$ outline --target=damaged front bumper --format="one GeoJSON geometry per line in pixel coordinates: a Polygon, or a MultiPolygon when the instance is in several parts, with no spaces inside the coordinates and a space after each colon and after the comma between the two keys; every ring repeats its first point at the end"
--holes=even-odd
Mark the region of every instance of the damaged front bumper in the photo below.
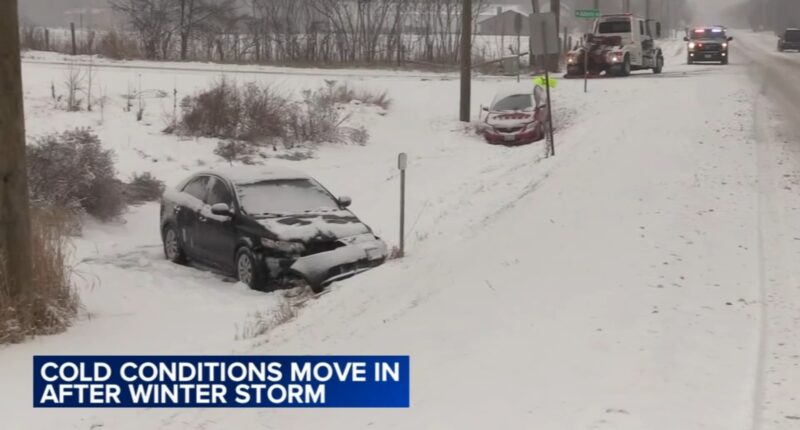
{"type": "Polygon", "coordinates": [[[335,281],[346,278],[381,265],[386,259],[388,255],[388,250],[385,242],[371,234],[365,234],[344,238],[338,241],[344,245],[333,250],[310,255],[296,259],[289,269],[306,280],[314,291],[319,291],[325,286],[335,281]]]}

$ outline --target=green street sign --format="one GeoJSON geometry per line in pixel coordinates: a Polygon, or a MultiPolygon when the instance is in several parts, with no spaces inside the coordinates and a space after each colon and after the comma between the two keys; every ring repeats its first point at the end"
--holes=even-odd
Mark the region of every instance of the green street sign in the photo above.
{"type": "Polygon", "coordinates": [[[601,15],[600,10],[596,9],[589,9],[585,10],[576,10],[575,15],[577,18],[590,19],[596,19],[600,17],[601,15]]]}

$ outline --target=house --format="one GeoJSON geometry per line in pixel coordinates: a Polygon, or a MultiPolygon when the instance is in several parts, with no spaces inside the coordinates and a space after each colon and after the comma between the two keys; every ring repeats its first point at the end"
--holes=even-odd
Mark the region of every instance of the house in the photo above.
{"type": "Polygon", "coordinates": [[[478,28],[478,34],[485,35],[499,35],[508,36],[517,34],[517,25],[519,25],[520,35],[526,35],[530,34],[530,22],[527,14],[519,12],[515,10],[508,10],[502,11],[498,10],[498,13],[494,15],[480,18],[477,24],[478,28]]]}

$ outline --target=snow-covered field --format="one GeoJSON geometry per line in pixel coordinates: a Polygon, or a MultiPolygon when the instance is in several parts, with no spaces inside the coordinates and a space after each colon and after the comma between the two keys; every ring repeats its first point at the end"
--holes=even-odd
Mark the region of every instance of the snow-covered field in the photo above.
{"type": "MultiPolygon", "coordinates": [[[[412,428],[664,429],[789,429],[799,425],[800,405],[787,399],[799,380],[776,377],[800,365],[797,341],[784,333],[778,346],[771,343],[769,315],[777,315],[786,334],[799,327],[789,308],[763,306],[773,293],[797,304],[799,230],[796,220],[799,158],[775,141],[789,141],[747,71],[749,61],[734,50],[731,66],[685,65],[683,43],[666,43],[667,67],[661,76],[642,71],[627,79],[593,79],[584,95],[582,80],[560,80],[555,92],[557,157],[545,159],[543,144],[514,148],[488,146],[457,120],[458,80],[456,75],[358,70],[305,70],[189,64],[111,63],[94,60],[96,89],[109,97],[104,113],[69,113],[53,109],[51,82],[59,92],[66,69],[60,57],[31,52],[23,66],[29,136],[89,125],[116,154],[121,177],[148,170],[171,185],[198,168],[226,164],[213,154],[214,139],[181,139],[160,133],[172,111],[172,90],[184,96],[221,77],[269,83],[290,92],[320,87],[326,78],[387,92],[394,102],[388,110],[359,106],[353,120],[366,126],[372,137],[368,146],[327,145],[306,161],[266,158],[265,164],[304,169],[336,193],[354,197],[353,210],[391,244],[397,243],[398,189],[397,152],[409,153],[407,257],[332,286],[329,294],[302,303],[283,292],[260,294],[211,272],[172,265],[161,259],[156,203],[132,209],[119,224],[88,223],[73,245],[84,312],[80,321],[66,333],[0,349],[0,416],[8,429],[47,429],[412,428]],[[36,410],[31,407],[32,354],[150,354],[410,354],[412,406],[407,410],[36,410]],[[256,312],[278,315],[288,302],[298,315],[262,336],[242,337],[256,312]],[[147,97],[144,121],[123,110],[123,94],[140,83],[152,95],[163,90],[169,97],[147,97]],[[766,383],[786,385],[786,390],[765,389],[766,383]]],[[[502,79],[480,77],[474,83],[473,112],[488,102],[502,79]]],[[[761,35],[735,34],[755,46],[761,35]]]]}

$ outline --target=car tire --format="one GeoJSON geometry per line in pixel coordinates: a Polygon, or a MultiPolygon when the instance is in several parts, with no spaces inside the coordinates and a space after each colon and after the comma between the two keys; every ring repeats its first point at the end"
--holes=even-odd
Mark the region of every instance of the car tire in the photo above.
{"type": "Polygon", "coordinates": [[[687,56],[687,63],[688,65],[692,65],[694,62],[692,57],[691,56],[687,56]]]}
{"type": "Polygon", "coordinates": [[[188,260],[179,236],[178,232],[172,224],[167,224],[164,229],[162,239],[165,258],[170,261],[177,264],[186,264],[188,260]]]}
{"type": "Polygon", "coordinates": [[[729,64],[729,60],[727,56],[721,60],[721,64],[724,65],[725,65],[729,64]]]}
{"type": "Polygon", "coordinates": [[[264,266],[260,262],[252,251],[246,247],[242,247],[237,251],[234,264],[236,277],[239,281],[245,284],[252,289],[262,291],[266,291],[266,275],[264,266]]]}

